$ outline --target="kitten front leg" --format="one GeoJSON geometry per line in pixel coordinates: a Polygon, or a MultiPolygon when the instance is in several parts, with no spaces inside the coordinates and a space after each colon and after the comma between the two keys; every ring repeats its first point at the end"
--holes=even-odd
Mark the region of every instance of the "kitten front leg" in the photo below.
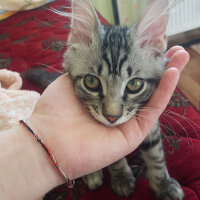
{"type": "Polygon", "coordinates": [[[117,195],[122,196],[126,196],[126,197],[133,193],[135,185],[135,179],[131,170],[131,169],[128,164],[126,158],[123,158],[112,164],[108,167],[111,175],[111,185],[113,190],[117,195]]]}
{"type": "Polygon", "coordinates": [[[140,150],[143,158],[147,167],[147,175],[149,179],[150,185],[155,194],[158,199],[163,200],[182,200],[184,196],[184,194],[178,182],[169,176],[168,171],[166,165],[163,147],[162,141],[160,133],[160,127],[156,124],[154,128],[151,132],[143,142],[140,146],[140,150]]]}
{"type": "Polygon", "coordinates": [[[82,178],[85,184],[87,185],[90,190],[94,190],[98,188],[102,185],[103,181],[103,174],[102,170],[98,170],[100,171],[97,171],[93,173],[83,176],[82,178]]]}

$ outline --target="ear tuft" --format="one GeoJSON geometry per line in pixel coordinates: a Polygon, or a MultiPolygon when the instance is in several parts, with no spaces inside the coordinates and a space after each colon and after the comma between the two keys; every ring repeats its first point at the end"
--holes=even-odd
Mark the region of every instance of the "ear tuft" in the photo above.
{"type": "Polygon", "coordinates": [[[99,29],[100,23],[98,19],[97,15],[93,6],[90,1],[91,0],[72,0],[72,14],[71,31],[69,35],[68,42],[69,45],[75,43],[82,43],[89,46],[93,41],[94,43],[95,38],[99,33],[99,29]]]}
{"type": "Polygon", "coordinates": [[[166,34],[169,16],[169,0],[154,0],[153,2],[146,11],[137,23],[136,26],[136,35],[141,47],[148,46],[149,46],[160,51],[165,51],[167,45],[166,34]]]}

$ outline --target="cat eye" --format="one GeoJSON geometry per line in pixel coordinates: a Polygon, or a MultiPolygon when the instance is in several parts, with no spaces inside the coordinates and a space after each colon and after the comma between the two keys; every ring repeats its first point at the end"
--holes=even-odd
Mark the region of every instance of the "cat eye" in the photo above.
{"type": "Polygon", "coordinates": [[[127,87],[126,85],[128,93],[134,94],[137,93],[142,90],[142,89],[144,85],[144,80],[142,79],[137,78],[130,80],[127,85],[127,87]]]}
{"type": "Polygon", "coordinates": [[[90,75],[87,75],[84,79],[84,84],[87,89],[91,91],[98,91],[100,87],[100,83],[99,79],[94,76],[90,75]]]}

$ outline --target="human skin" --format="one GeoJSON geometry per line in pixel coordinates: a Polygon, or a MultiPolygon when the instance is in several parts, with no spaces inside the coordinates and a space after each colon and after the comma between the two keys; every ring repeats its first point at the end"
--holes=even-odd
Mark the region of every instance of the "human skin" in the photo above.
{"type": "MultiPolygon", "coordinates": [[[[176,87],[180,73],[189,60],[189,54],[181,47],[175,46],[166,53],[166,57],[170,59],[167,69],[163,76],[157,89],[150,100],[139,114],[144,117],[142,122],[136,117],[131,118],[128,122],[116,127],[107,127],[94,120],[86,111],[84,106],[75,95],[70,78],[66,73],[51,84],[44,92],[40,98],[31,117],[26,121],[33,130],[38,134],[54,155],[60,166],[69,179],[74,179],[84,175],[95,171],[108,165],[130,153],[136,149],[144,139],[152,128],[165,108],[170,99],[174,89],[176,87]],[[155,107],[154,112],[144,108],[155,107]]],[[[33,200],[41,198],[47,192],[60,184],[64,183],[64,179],[59,173],[44,150],[31,134],[23,127],[20,125],[9,130],[1,132],[0,137],[0,199],[15,200],[28,199],[33,200]]]]}

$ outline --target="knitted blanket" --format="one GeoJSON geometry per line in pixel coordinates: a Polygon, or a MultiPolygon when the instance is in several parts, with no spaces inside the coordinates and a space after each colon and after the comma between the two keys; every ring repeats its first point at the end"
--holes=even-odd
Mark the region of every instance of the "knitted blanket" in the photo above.
{"type": "Polygon", "coordinates": [[[19,74],[16,72],[9,71],[5,69],[1,69],[0,72],[0,131],[6,129],[7,129],[17,124],[20,119],[24,119],[28,118],[31,114],[38,99],[40,95],[36,92],[34,91],[18,90],[21,88],[22,84],[22,80],[19,74]]]}

